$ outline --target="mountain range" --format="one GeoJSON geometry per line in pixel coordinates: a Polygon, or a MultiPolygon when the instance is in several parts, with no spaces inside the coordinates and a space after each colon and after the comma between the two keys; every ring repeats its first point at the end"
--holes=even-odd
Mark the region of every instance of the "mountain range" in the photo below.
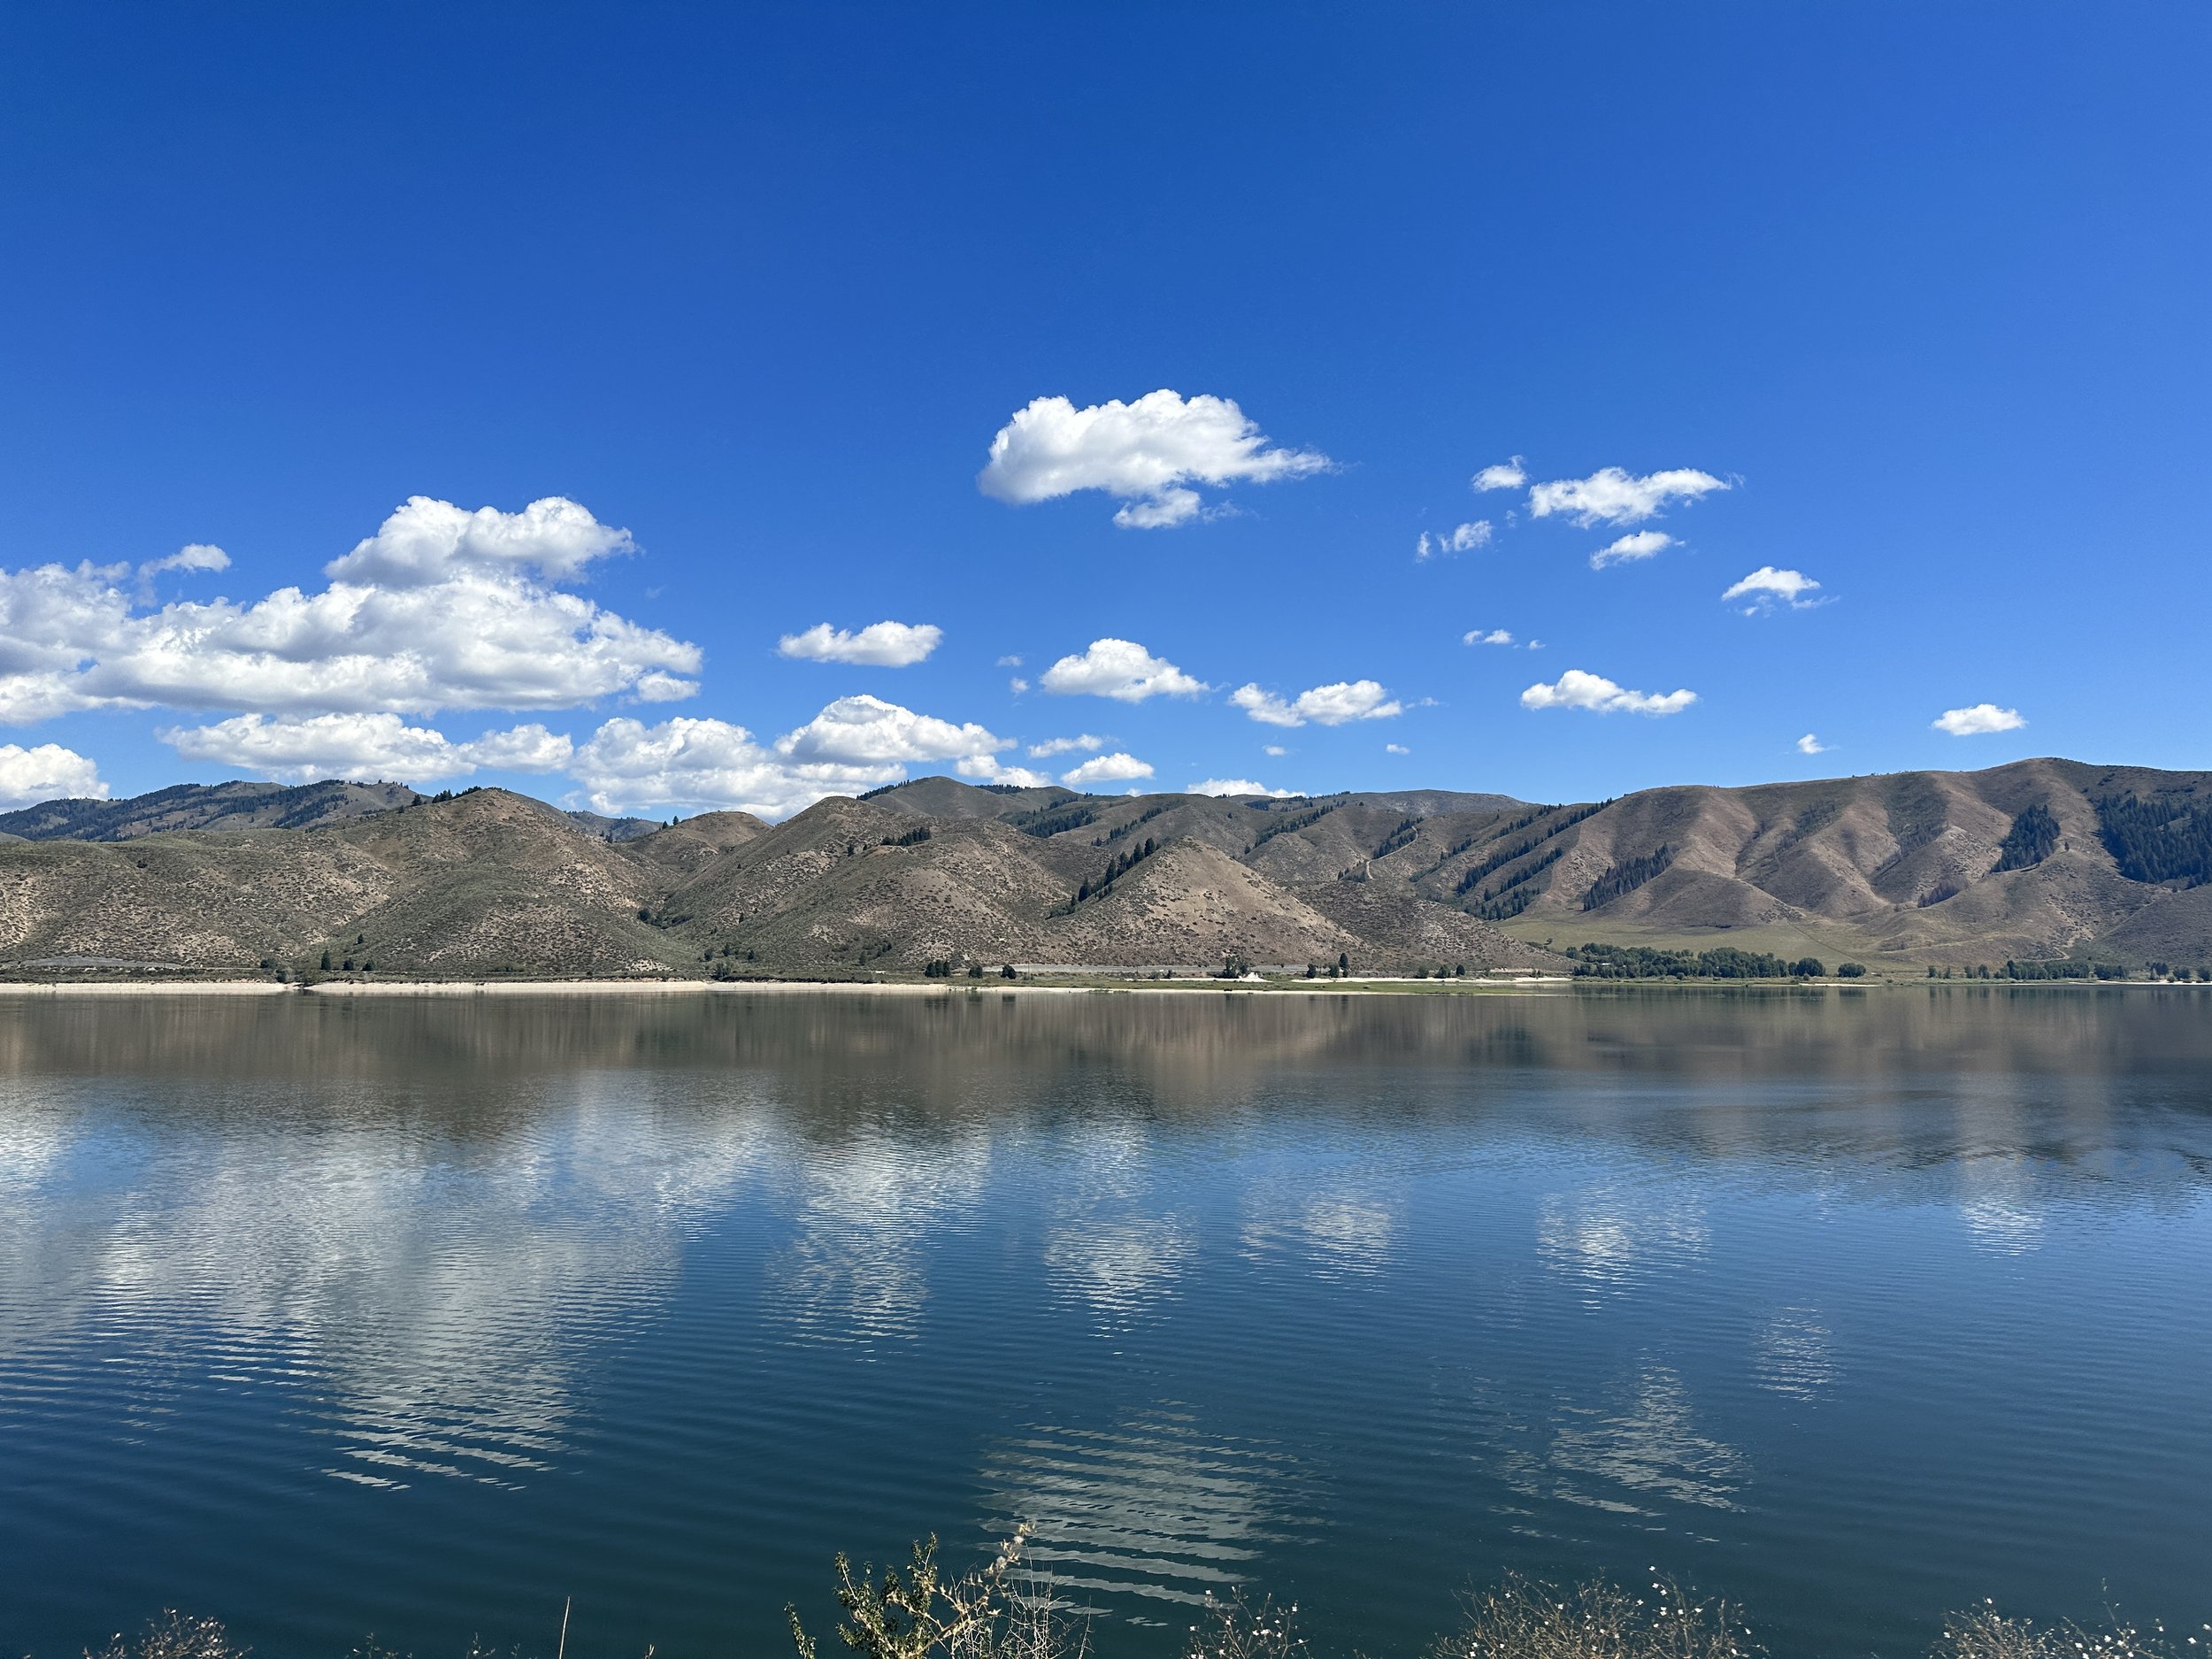
{"type": "Polygon", "coordinates": [[[827,977],[966,972],[970,964],[1210,972],[1233,958],[1262,967],[1343,964],[1356,972],[1563,967],[1564,949],[1590,942],[1862,960],[1879,973],[2008,962],[2212,963],[2212,775],[2036,759],[1974,772],[1911,772],[1741,787],[1680,786],[1575,804],[1427,789],[1292,798],[1092,795],[922,779],[857,798],[831,797],[775,826],[734,811],[665,822],[568,812],[498,788],[428,796],[399,784],[184,785],[123,801],[55,801],[0,816],[0,963],[12,972],[287,970],[439,977],[669,974],[827,977]]]}

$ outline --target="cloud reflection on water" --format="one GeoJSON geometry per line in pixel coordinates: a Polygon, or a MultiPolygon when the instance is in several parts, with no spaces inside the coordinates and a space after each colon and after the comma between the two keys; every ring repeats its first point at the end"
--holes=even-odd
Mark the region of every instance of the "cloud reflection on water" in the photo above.
{"type": "Polygon", "coordinates": [[[1099,1430],[1040,1425],[1002,1439],[987,1449],[981,1472],[986,1532],[1001,1538],[1026,1525],[1032,1531],[1025,1558],[1042,1586],[1067,1609],[1094,1609],[1091,1596],[1133,1596],[1145,1601],[1195,1604],[1240,1584],[1263,1548],[1297,1534],[1299,1464],[1282,1448],[1208,1433],[1192,1410],[1164,1402],[1099,1430]]]}
{"type": "Polygon", "coordinates": [[[1537,1239],[1538,1257],[1548,1269],[1577,1285],[1594,1305],[1604,1296],[1630,1292],[1653,1275],[1678,1272],[1704,1257],[1710,1244],[1709,1225],[1698,1201],[1651,1189],[1609,1184],[1572,1192],[1547,1194],[1540,1203],[1537,1239]]]}
{"type": "Polygon", "coordinates": [[[915,1139],[875,1128],[831,1145],[795,1151],[798,1208],[792,1240],[767,1267],[770,1302],[803,1338],[813,1340],[868,1342],[918,1336],[929,1298],[929,1263],[934,1235],[973,1210],[984,1189],[993,1155],[987,1139],[973,1132],[916,1143],[915,1139]]]}
{"type": "MultiPolygon", "coordinates": [[[[1830,1314],[1769,1292],[1763,1325],[1729,1321],[1722,1383],[1691,1361],[1713,1332],[1629,1329],[1640,1310],[1742,1256],[1715,1228],[1772,1199],[1909,1206],[1988,1252],[2017,1256],[2064,1236],[2068,1217],[2200,1205],[2205,1168],[2176,1152],[2212,1053],[2201,1025],[2136,1025],[2147,1002],[2114,1002],[2095,1044],[2073,1002],[1977,1002],[1968,1020],[1903,994],[1860,1004],[1569,998],[1527,1005],[1080,998],[968,1003],[602,1004],[21,1009],[1,1028],[0,1412],[31,1413],[76,1388],[118,1399],[117,1433],[216,1434],[186,1407],[193,1390],[273,1390],[327,1448],[319,1466],[356,1480],[527,1483],[573,1466],[610,1356],[678,1305],[694,1239],[715,1236],[719,1326],[680,1362],[707,1371],[733,1352],[923,1348],[962,1298],[998,1382],[1050,1346],[1036,1305],[1071,1310],[1084,1355],[1057,1386],[1107,1397],[1094,1415],[991,1439],[984,1463],[990,1515],[1039,1521],[1038,1558],[1087,1594],[1181,1597],[1235,1577],[1319,1502],[1282,1449],[1205,1430],[1191,1409],[1126,1406],[1162,1386],[1102,1370],[1098,1356],[1198,1306],[1232,1325],[1293,1284],[1306,1317],[1333,1285],[1401,1319],[1419,1294],[1463,1311],[1459,1275],[1518,1274],[1492,1326],[1440,1325],[1416,1344],[1494,1341],[1492,1379],[1448,1402],[1455,1446],[1519,1502],[1694,1521],[1743,1505],[1755,1446],[1723,1417],[1731,1386],[1805,1402],[1859,1383],[1876,1362],[1837,1363],[1830,1314]],[[1421,1197],[1479,1191],[1514,1218],[1509,1243],[1421,1197]],[[988,1286],[953,1248],[1012,1216],[988,1286]],[[1225,1311],[1205,1294],[1258,1279],[1253,1302],[1225,1311]],[[1502,1257],[1440,1261],[1478,1235],[1502,1257]],[[1217,1169],[1244,1183],[1210,1208],[1217,1169]]],[[[742,1418],[717,1371],[711,1411],[742,1418]]]]}
{"type": "Polygon", "coordinates": [[[279,1387],[330,1448],[327,1473],[371,1485],[403,1485],[424,1474],[509,1483],[554,1466],[565,1448],[580,1373],[595,1356],[573,1334],[621,1329],[664,1302],[679,1270],[679,1230],[757,1170],[762,1122],[753,1114],[644,1114],[580,1078],[567,1099],[491,1159],[476,1160],[416,1125],[341,1112],[275,1133],[237,1132],[151,1141],[129,1124],[100,1127],[91,1180],[115,1179],[104,1225],[47,1238],[47,1256],[34,1261],[50,1341],[66,1326],[90,1346],[51,1363],[132,1373],[145,1410],[201,1379],[220,1388],[279,1387]],[[131,1336],[173,1330],[198,1333],[192,1355],[131,1336]]]}
{"type": "Polygon", "coordinates": [[[1836,1386],[1841,1371],[1833,1354],[1833,1336],[1814,1308],[1791,1307],[1779,1310],[1759,1332],[1753,1345],[1755,1379],[1760,1386],[1776,1394],[1802,1401],[1813,1401],[1836,1386]]]}

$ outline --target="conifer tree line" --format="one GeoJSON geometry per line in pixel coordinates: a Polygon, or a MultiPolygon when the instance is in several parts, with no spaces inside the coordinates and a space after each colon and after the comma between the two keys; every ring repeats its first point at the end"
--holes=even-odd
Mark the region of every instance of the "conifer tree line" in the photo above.
{"type": "MultiPolygon", "coordinates": [[[[1096,846],[1106,845],[1128,834],[1143,825],[1170,810],[1171,803],[1163,803],[1148,809],[1135,818],[1110,829],[1104,837],[1094,839],[1092,845],[1096,846]]],[[[1263,832],[1263,840],[1267,833],[1263,832]]]]}
{"type": "Polygon", "coordinates": [[[1091,824],[1098,816],[1098,809],[1087,803],[1067,807],[1048,807],[1031,812],[1010,815],[1003,820],[1024,833],[1042,839],[1091,824]]]}
{"type": "Polygon", "coordinates": [[[1259,830],[1248,851],[1248,855],[1278,835],[1297,832],[1316,824],[1335,808],[1331,804],[1274,819],[1259,830]]]}
{"type": "MultiPolygon", "coordinates": [[[[1516,918],[1529,907],[1537,895],[1535,888],[1519,885],[1498,900],[1479,903],[1472,912],[1479,919],[1493,922],[1500,922],[1516,918]]],[[[1523,880],[1534,874],[1553,859],[1549,858],[1516,880],[1523,880]]]]}
{"type": "Polygon", "coordinates": [[[2095,802],[2102,839],[2124,876],[2139,882],[2175,883],[2190,888],[2212,880],[2212,803],[2183,804],[2170,798],[2145,802],[2131,794],[2095,802]]]}
{"type": "Polygon", "coordinates": [[[2046,803],[2037,803],[2016,816],[2000,847],[2000,857],[1993,868],[1992,874],[2038,865],[2057,848],[2060,837],[2058,822],[2046,803]]]}
{"type": "Polygon", "coordinates": [[[1478,895],[1477,916],[1494,921],[1519,914],[1536,897],[1536,890],[1527,885],[1563,856],[1566,849],[1557,846],[1506,878],[1494,888],[1486,889],[1478,895]]]}
{"type": "MultiPolygon", "coordinates": [[[[1495,851],[1463,873],[1453,887],[1455,896],[1463,896],[1491,874],[1530,853],[1556,835],[1612,803],[1609,801],[1592,803],[1558,816],[1559,809],[1548,808],[1513,822],[1504,829],[1507,833],[1542,820],[1541,832],[1510,847],[1495,851]]],[[[1525,873],[1482,895],[1485,901],[1517,885],[1525,873]]],[[[1472,838],[1455,848],[1453,856],[1471,844],[1472,838]]]]}
{"type": "Polygon", "coordinates": [[[1411,842],[1417,835],[1420,818],[1417,816],[1409,816],[1402,820],[1376,849],[1371,856],[1379,859],[1411,842]]]}
{"type": "Polygon", "coordinates": [[[1147,837],[1141,844],[1111,858],[1102,874],[1094,879],[1087,879],[1080,882],[1075,895],[1063,914],[1071,914],[1077,905],[1094,898],[1105,896],[1118,879],[1154,853],[1158,846],[1154,838],[1147,837]]]}
{"type": "Polygon", "coordinates": [[[1671,846],[1663,843],[1654,853],[1615,863],[1598,878],[1584,898],[1581,908],[1588,912],[1638,888],[1668,868],[1673,856],[1671,846]]]}

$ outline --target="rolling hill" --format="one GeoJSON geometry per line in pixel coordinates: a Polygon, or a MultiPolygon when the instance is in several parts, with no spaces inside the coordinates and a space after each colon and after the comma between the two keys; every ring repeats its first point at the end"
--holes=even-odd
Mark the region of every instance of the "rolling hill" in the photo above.
{"type": "Polygon", "coordinates": [[[1417,791],[1282,799],[987,788],[937,777],[817,804],[776,826],[724,811],[659,826],[572,814],[495,788],[430,798],[398,785],[186,786],[125,802],[52,802],[0,818],[17,839],[0,843],[0,965],[31,974],[88,967],[219,971],[373,967],[378,976],[917,974],[932,964],[1209,971],[1233,956],[1263,966],[1348,962],[1356,972],[1564,966],[1558,951],[1589,942],[1854,958],[1893,973],[2010,960],[2212,964],[2212,776],[2036,759],[1978,772],[1919,772],[1741,787],[1668,787],[1601,803],[1538,805],[1500,795],[1417,791]]]}

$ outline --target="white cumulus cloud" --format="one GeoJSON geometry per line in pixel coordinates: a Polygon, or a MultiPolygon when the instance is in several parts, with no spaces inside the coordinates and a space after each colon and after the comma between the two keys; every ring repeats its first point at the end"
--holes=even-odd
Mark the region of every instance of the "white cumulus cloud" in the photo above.
{"type": "Polygon", "coordinates": [[[1589,556],[1591,569],[1599,570],[1617,564],[1647,559],[1676,544],[1674,538],[1664,533],[1648,530],[1624,534],[1589,556]]]}
{"type": "Polygon", "coordinates": [[[1044,690],[1062,695],[1093,695],[1135,703],[1160,695],[1190,696],[1202,694],[1210,687],[1134,642],[1113,638],[1095,639],[1082,654],[1061,657],[1041,677],[1044,690]]]}
{"type": "Polygon", "coordinates": [[[934,625],[910,625],[886,619],[852,632],[834,628],[826,621],[799,634],[781,636],[778,652],[786,657],[822,662],[895,667],[908,666],[926,660],[942,641],[942,630],[934,625]]]}
{"type": "Polygon", "coordinates": [[[1122,501],[1114,520],[1125,528],[1154,528],[1182,524],[1202,513],[1202,502],[1191,482],[1218,486],[1236,480],[1264,482],[1310,475],[1332,465],[1324,454],[1274,447],[1233,400],[1203,395],[1186,398],[1163,388],[1126,403],[1118,399],[1079,409],[1065,396],[1036,397],[995,435],[978,483],[984,494],[1010,504],[1026,504],[1094,488],[1122,501]]]}
{"type": "Polygon", "coordinates": [[[181,548],[177,553],[145,562],[137,566],[141,597],[150,597],[153,577],[171,572],[198,573],[219,572],[227,569],[232,561],[221,547],[203,543],[190,543],[181,548]]]}
{"type": "Polygon", "coordinates": [[[1763,566],[1731,586],[1721,596],[1724,603],[1747,599],[1751,602],[1743,608],[1746,616],[1772,610],[1778,603],[1795,609],[1806,609],[1821,602],[1805,596],[1822,587],[1819,582],[1797,571],[1763,566]]]}
{"type": "Polygon", "coordinates": [[[1815,756],[1827,751],[1830,746],[1822,743],[1815,733],[1808,733],[1798,739],[1795,745],[1800,753],[1809,756],[1815,756]]]}
{"type": "Polygon", "coordinates": [[[1991,703],[1984,703],[1966,707],[1946,710],[1932,723],[1933,727],[1955,736],[1964,736],[2000,733],[2022,728],[2028,723],[2016,710],[2001,708],[1991,703]]]}
{"type": "Polygon", "coordinates": [[[12,743],[0,746],[0,807],[12,808],[58,798],[107,798],[111,787],[98,778],[96,762],[67,748],[50,742],[27,747],[12,743]]]}
{"type": "Polygon", "coordinates": [[[1069,787],[1084,788],[1094,783],[1151,778],[1155,770],[1152,765],[1125,751],[1095,756],[1062,774],[1061,781],[1069,787]]]}
{"type": "Polygon", "coordinates": [[[1382,685],[1369,679],[1313,687],[1287,701],[1249,683],[1231,693],[1230,702],[1257,722],[1293,728],[1310,723],[1334,726],[1356,720],[1393,718],[1403,712],[1403,704],[1388,697],[1382,685]]]}
{"type": "Polygon", "coordinates": [[[768,744],[759,743],[745,727],[717,719],[678,718],[650,726],[633,718],[611,718],[577,749],[568,771],[581,787],[570,801],[608,814],[654,809],[733,808],[778,819],[829,795],[855,794],[905,780],[910,764],[948,762],[964,778],[1038,787],[1050,782],[1047,775],[1002,762],[996,756],[1014,745],[977,724],[944,721],[869,695],[844,697],[825,707],[812,720],[768,744]]]}
{"type": "Polygon", "coordinates": [[[902,779],[903,768],[895,764],[855,765],[833,763],[795,764],[754,742],[746,727],[717,719],[678,717],[651,727],[627,717],[611,719],[577,749],[569,772],[582,787],[570,803],[614,815],[652,809],[733,808],[771,818],[783,818],[831,794],[855,794],[902,779]]]}
{"type": "Polygon", "coordinates": [[[1527,505],[1532,517],[1542,518],[1563,513],[1586,528],[1600,524],[1620,525],[1638,523],[1659,514],[1671,502],[1693,502],[1706,494],[1732,488],[1721,479],[1696,469],[1671,469],[1637,477],[1618,467],[1605,467],[1584,479],[1541,482],[1531,488],[1527,505]]]}
{"type": "Polygon", "coordinates": [[[1385,744],[1386,752],[1394,755],[1404,756],[1412,753],[1409,747],[1392,742],[1385,744]]]}
{"type": "MultiPolygon", "coordinates": [[[[701,658],[697,647],[632,622],[556,585],[573,578],[587,559],[632,546],[626,532],[599,525],[580,505],[555,498],[517,513],[472,512],[417,496],[392,515],[380,532],[326,567],[331,583],[312,594],[289,586],[255,601],[174,602],[150,611],[124,584],[129,567],[53,565],[0,572],[0,721],[22,724],[73,710],[160,706],[280,713],[355,712],[431,713],[442,709],[554,709],[626,692],[657,701],[690,695],[701,658]]],[[[188,568],[215,569],[208,557],[188,568]]]]}
{"type": "Polygon", "coordinates": [[[484,769],[544,772],[564,769],[574,752],[572,740],[534,722],[457,743],[433,728],[409,725],[396,714],[349,712],[273,718],[261,714],[244,714],[203,727],[163,729],[157,733],[185,759],[228,767],[280,780],[303,782],[334,778],[420,782],[462,776],[484,769]]]}
{"type": "Polygon", "coordinates": [[[1029,747],[1027,753],[1031,758],[1047,758],[1064,754],[1077,752],[1094,752],[1103,748],[1107,739],[1086,733],[1075,736],[1052,739],[1029,747]]]}
{"type": "Polygon", "coordinates": [[[1480,644],[1509,647],[1515,644],[1515,636],[1508,630],[1496,628],[1486,631],[1476,627],[1463,634],[1463,643],[1470,646],[1480,644]]]}
{"type": "Polygon", "coordinates": [[[1697,701],[1696,693],[1682,688],[1663,695],[1626,689],[1607,678],[1571,668],[1553,683],[1532,685],[1520,696],[1522,706],[1532,710],[1560,708],[1582,710],[1602,713],[1619,711],[1662,717],[1678,712],[1697,701]]]}
{"type": "Polygon", "coordinates": [[[433,497],[413,496],[388,517],[377,533],[326,567],[326,574],[339,581],[393,587],[436,585],[464,571],[509,576],[533,573],[557,583],[575,579],[594,559],[636,551],[629,531],[602,524],[582,505],[563,497],[548,497],[532,503],[517,513],[485,507],[470,511],[433,497]]]}
{"type": "Polygon", "coordinates": [[[1263,753],[1271,757],[1282,757],[1287,755],[1288,751],[1284,746],[1276,744],[1267,744],[1263,746],[1263,753]]]}
{"type": "Polygon", "coordinates": [[[914,711],[870,695],[843,697],[825,707],[814,719],[776,741],[776,753],[805,763],[828,762],[863,765],[952,759],[993,754],[1014,746],[976,723],[958,725],[914,711]]]}
{"type": "Polygon", "coordinates": [[[1493,538],[1493,526],[1487,520],[1461,523],[1453,530],[1432,534],[1423,531],[1417,542],[1417,560],[1425,560],[1440,554],[1467,552],[1488,544],[1493,538]]]}
{"type": "Polygon", "coordinates": [[[1213,796],[1232,796],[1261,795],[1274,798],[1289,798],[1294,793],[1286,789],[1271,788],[1252,780],[1210,778],[1190,784],[1185,793],[1213,796]]]}
{"type": "Polygon", "coordinates": [[[1479,492],[1520,488],[1527,480],[1523,457],[1515,455],[1508,463],[1487,465],[1475,473],[1471,480],[1471,488],[1479,492]]]}
{"type": "Polygon", "coordinates": [[[954,768],[962,776],[982,783],[1008,785],[1018,787],[1041,787],[1048,786],[1052,780],[1047,773],[999,761],[995,757],[986,754],[957,757],[954,768]]]}

